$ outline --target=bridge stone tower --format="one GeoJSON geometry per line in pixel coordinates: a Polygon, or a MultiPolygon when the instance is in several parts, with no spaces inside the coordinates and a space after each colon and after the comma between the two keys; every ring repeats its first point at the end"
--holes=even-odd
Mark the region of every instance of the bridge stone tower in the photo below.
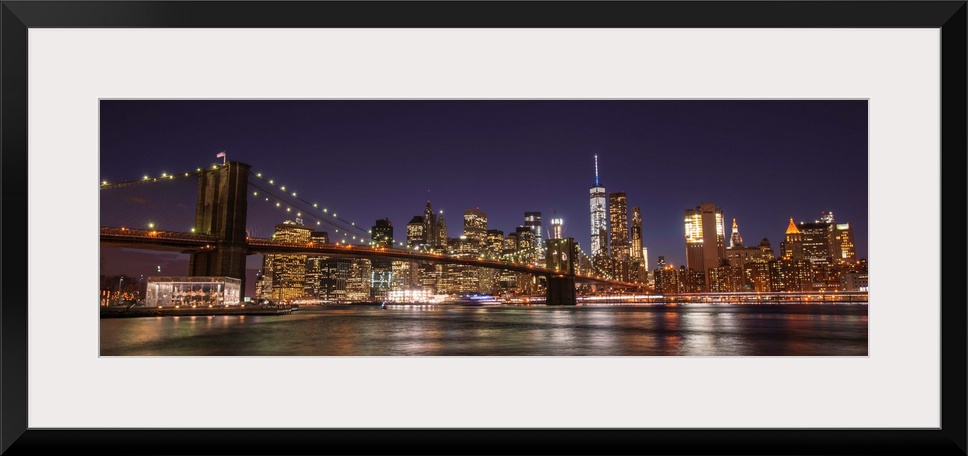
{"type": "Polygon", "coordinates": [[[220,240],[214,250],[195,253],[191,255],[189,266],[189,274],[193,276],[227,276],[241,280],[241,290],[245,291],[245,267],[247,252],[246,234],[247,188],[250,165],[231,161],[220,167],[203,171],[200,176],[195,226],[195,233],[219,236],[220,240]]]}
{"type": "Polygon", "coordinates": [[[574,238],[561,238],[559,239],[547,239],[546,244],[546,268],[560,270],[559,274],[547,276],[547,305],[573,305],[577,304],[575,285],[575,262],[578,254],[574,238]]]}

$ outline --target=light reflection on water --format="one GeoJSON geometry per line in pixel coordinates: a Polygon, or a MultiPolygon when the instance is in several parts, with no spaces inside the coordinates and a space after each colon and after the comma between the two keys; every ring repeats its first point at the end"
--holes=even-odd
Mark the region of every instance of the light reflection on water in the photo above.
{"type": "Polygon", "coordinates": [[[268,316],[226,316],[158,317],[100,320],[101,356],[234,356],[386,356],[403,355],[426,356],[756,356],[866,356],[868,352],[867,305],[698,305],[636,306],[521,307],[401,306],[384,310],[369,306],[336,306],[300,310],[290,315],[268,316]]]}

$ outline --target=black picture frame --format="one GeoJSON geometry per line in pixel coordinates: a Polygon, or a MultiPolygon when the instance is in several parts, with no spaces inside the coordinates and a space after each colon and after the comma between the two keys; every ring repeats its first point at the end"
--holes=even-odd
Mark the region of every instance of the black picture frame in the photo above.
{"type": "Polygon", "coordinates": [[[2,27],[2,102],[0,108],[2,135],[2,225],[0,231],[2,250],[0,397],[2,404],[0,451],[4,454],[279,454],[330,454],[337,451],[352,454],[790,454],[965,455],[966,447],[966,307],[963,293],[966,190],[966,15],[966,0],[954,1],[679,1],[458,2],[164,1],[3,1],[0,16],[2,27]],[[942,276],[941,366],[941,427],[937,429],[370,429],[93,429],[36,429],[27,427],[27,276],[23,265],[27,257],[27,136],[27,30],[34,27],[205,27],[209,28],[308,27],[666,27],[941,28],[942,149],[942,229],[946,245],[942,258],[958,260],[943,263],[942,276]],[[952,284],[960,285],[956,295],[952,284]]]}

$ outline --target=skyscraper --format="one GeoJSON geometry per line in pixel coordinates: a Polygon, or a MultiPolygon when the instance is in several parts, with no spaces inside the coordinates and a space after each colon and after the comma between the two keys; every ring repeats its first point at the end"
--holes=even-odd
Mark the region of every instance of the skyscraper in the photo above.
{"type": "Polygon", "coordinates": [[[503,250],[504,234],[502,230],[491,229],[487,230],[485,246],[483,250],[485,254],[492,258],[499,257],[503,250]]]}
{"type": "Polygon", "coordinates": [[[702,203],[697,208],[685,210],[685,214],[686,268],[704,274],[706,289],[709,290],[709,269],[713,269],[719,266],[721,260],[725,258],[725,233],[722,209],[716,207],[714,203],[702,203]]]}
{"type": "Polygon", "coordinates": [[[544,239],[542,233],[541,212],[525,212],[525,222],[524,226],[531,228],[532,232],[534,233],[538,257],[539,260],[544,261],[544,239]]]}
{"type": "Polygon", "coordinates": [[[423,216],[414,216],[408,224],[407,227],[407,247],[411,249],[416,248],[420,248],[425,245],[426,238],[425,225],[423,216]]]}
{"type": "Polygon", "coordinates": [[[730,249],[738,248],[743,247],[743,243],[742,238],[739,232],[738,225],[734,217],[732,224],[732,231],[730,241],[730,249]]]}
{"type": "Polygon", "coordinates": [[[487,214],[478,208],[474,209],[469,209],[464,211],[464,235],[478,250],[482,247],[486,240],[487,228],[487,214]]]}
{"type": "MultiPolygon", "coordinates": [[[[308,255],[306,259],[306,270],[304,288],[304,295],[310,297],[320,299],[325,298],[325,291],[322,287],[321,278],[322,280],[324,269],[324,264],[326,257],[314,255],[308,255]]],[[[310,241],[315,243],[322,244],[329,243],[328,233],[320,231],[313,231],[310,237],[310,241]]]]}
{"type": "Polygon", "coordinates": [[[555,218],[551,220],[551,228],[549,236],[550,239],[563,239],[563,219],[559,218],[555,218]]]}
{"type": "Polygon", "coordinates": [[[432,247],[438,244],[436,225],[436,218],[431,206],[431,202],[428,200],[426,204],[424,214],[423,216],[425,243],[427,247],[432,247]]]}
{"type": "Polygon", "coordinates": [[[520,255],[517,260],[530,264],[537,264],[537,252],[536,237],[531,227],[523,226],[518,226],[515,231],[518,243],[517,247],[517,251],[520,255]]]}
{"type": "Polygon", "coordinates": [[[761,259],[767,262],[775,260],[775,253],[771,245],[771,244],[767,238],[763,238],[758,246],[761,252],[761,259]]]}
{"type": "MultiPolygon", "coordinates": [[[[370,284],[370,297],[377,299],[385,299],[390,288],[392,277],[392,263],[390,259],[384,258],[376,258],[371,261],[370,284]]],[[[393,234],[393,228],[389,218],[376,221],[375,225],[371,229],[371,238],[375,247],[392,248],[394,243],[393,234]]],[[[363,265],[357,265],[359,268],[363,265]]]]}
{"type": "Polygon", "coordinates": [[[630,260],[630,250],[628,216],[627,201],[625,192],[614,192],[609,194],[609,224],[610,242],[609,249],[613,278],[622,281],[632,281],[632,271],[630,260]]]}
{"type": "Polygon", "coordinates": [[[371,296],[372,273],[371,268],[371,260],[367,259],[351,259],[350,268],[346,281],[346,291],[345,300],[352,302],[367,301],[371,296]]]}
{"type": "Polygon", "coordinates": [[[607,233],[606,202],[606,189],[600,185],[598,167],[598,155],[595,153],[595,185],[590,188],[591,237],[591,255],[596,258],[608,256],[607,233]]]}
{"type": "Polygon", "coordinates": [[[631,274],[630,279],[632,281],[644,283],[648,282],[648,271],[646,255],[646,251],[642,241],[642,220],[640,207],[632,207],[632,217],[630,231],[630,260],[631,266],[630,270],[631,274]]]}
{"type": "Polygon", "coordinates": [[[610,250],[612,257],[619,260],[628,259],[630,255],[629,233],[627,200],[625,192],[614,192],[609,194],[609,208],[610,250]]]}
{"type": "Polygon", "coordinates": [[[798,227],[801,237],[804,259],[815,265],[820,264],[831,264],[833,256],[832,248],[834,224],[830,222],[815,221],[814,223],[801,223],[798,227]]]}
{"type": "Polygon", "coordinates": [[[643,259],[644,255],[642,236],[642,219],[640,207],[632,207],[632,218],[630,231],[631,245],[630,255],[633,260],[639,261],[643,259]]]}
{"type": "Polygon", "coordinates": [[[853,230],[848,223],[834,225],[833,238],[833,244],[832,251],[834,255],[834,261],[839,264],[852,263],[856,260],[856,253],[854,243],[854,239],[853,230]]]}
{"type": "MultiPolygon", "coordinates": [[[[306,265],[307,255],[286,255],[277,254],[264,256],[263,270],[270,284],[271,289],[269,299],[279,302],[289,301],[303,296],[306,277],[306,265]]],[[[276,225],[272,240],[277,241],[295,243],[306,243],[310,241],[313,232],[312,228],[288,220],[283,223],[276,225]]]]}
{"type": "Polygon", "coordinates": [[[442,251],[446,251],[448,242],[448,235],[446,223],[443,216],[443,210],[440,210],[437,218],[436,225],[436,231],[437,241],[434,247],[442,251]]]}
{"type": "Polygon", "coordinates": [[[347,283],[350,278],[352,266],[354,259],[348,258],[333,257],[323,258],[320,273],[317,298],[325,301],[336,302],[345,302],[347,299],[347,283]]]}
{"type": "Polygon", "coordinates": [[[393,237],[393,228],[389,219],[376,220],[375,224],[371,229],[371,239],[374,245],[374,246],[381,247],[392,248],[394,242],[393,237]]]}
{"type": "Polygon", "coordinates": [[[514,261],[517,261],[516,255],[518,247],[518,237],[517,233],[508,233],[504,240],[502,248],[502,254],[506,257],[510,258],[514,261]]]}
{"type": "Polygon", "coordinates": [[[789,260],[798,261],[804,259],[803,244],[802,234],[794,221],[792,217],[791,217],[785,233],[785,240],[781,244],[781,258],[784,260],[789,260]]]}

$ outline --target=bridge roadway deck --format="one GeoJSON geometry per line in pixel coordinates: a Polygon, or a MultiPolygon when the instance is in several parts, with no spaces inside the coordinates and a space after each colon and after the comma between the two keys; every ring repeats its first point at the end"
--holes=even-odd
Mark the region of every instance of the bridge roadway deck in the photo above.
{"type": "MultiPolygon", "coordinates": [[[[282,254],[379,259],[390,259],[483,267],[550,276],[566,276],[563,272],[557,270],[516,263],[510,261],[415,252],[410,250],[345,244],[301,243],[287,243],[265,238],[247,238],[248,254],[282,254]]],[[[190,233],[122,228],[101,227],[100,239],[101,245],[118,246],[152,250],[175,251],[190,253],[215,249],[219,241],[218,237],[214,236],[190,233]]],[[[612,280],[591,275],[574,274],[575,282],[609,285],[626,288],[634,288],[639,285],[612,280]]]]}

